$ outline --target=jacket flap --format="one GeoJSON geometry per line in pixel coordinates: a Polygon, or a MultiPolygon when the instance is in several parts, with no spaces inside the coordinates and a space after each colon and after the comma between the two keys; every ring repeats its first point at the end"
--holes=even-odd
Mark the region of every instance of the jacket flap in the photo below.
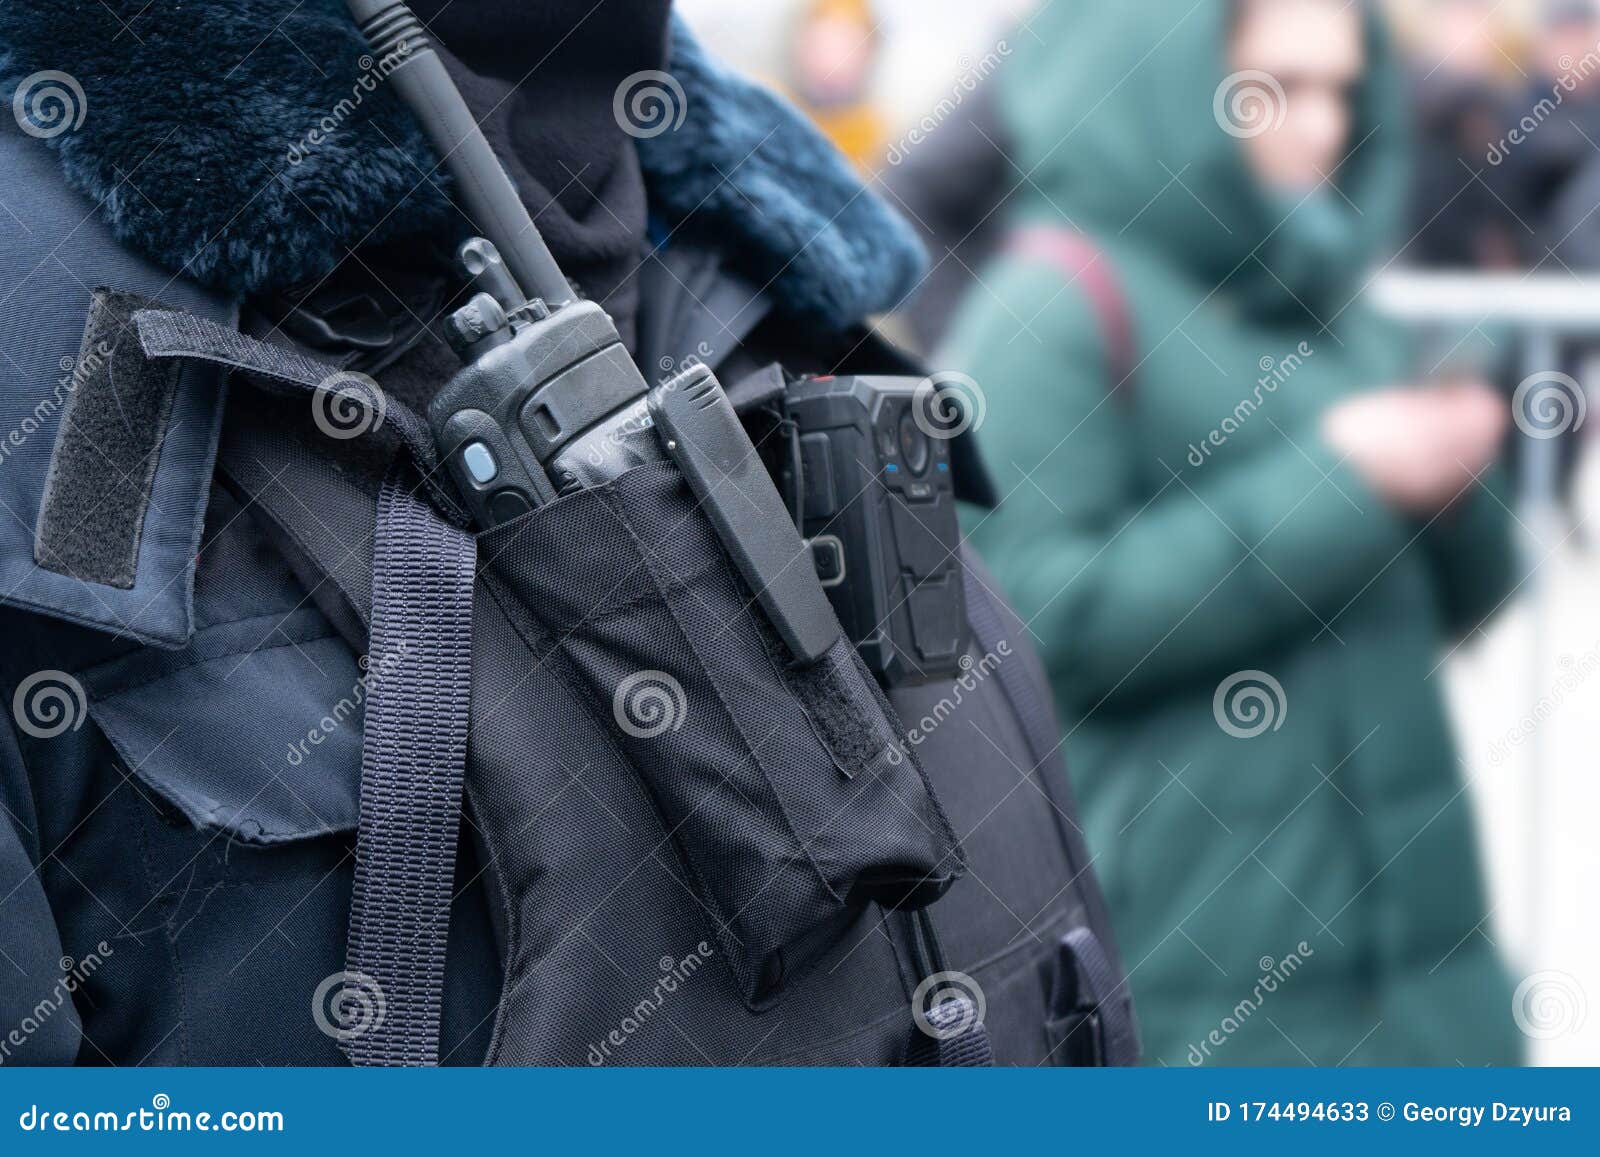
{"type": "Polygon", "coordinates": [[[190,647],[180,652],[140,651],[81,673],[92,717],[130,770],[198,827],[221,830],[244,842],[269,844],[355,830],[358,812],[365,674],[349,648],[318,611],[307,607],[285,616],[274,614],[199,631],[190,647]]]}

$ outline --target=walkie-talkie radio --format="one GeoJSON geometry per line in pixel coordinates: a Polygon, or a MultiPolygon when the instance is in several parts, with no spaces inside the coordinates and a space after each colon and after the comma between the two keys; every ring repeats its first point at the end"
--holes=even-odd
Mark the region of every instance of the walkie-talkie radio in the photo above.
{"type": "Polygon", "coordinates": [[[447,336],[466,364],[439,392],[429,405],[429,422],[442,458],[482,528],[494,527],[572,492],[604,484],[637,466],[668,459],[677,465],[747,585],[797,663],[810,664],[827,654],[841,635],[839,624],[810,569],[810,556],[759,456],[710,369],[696,364],[651,391],[601,305],[577,299],[414,14],[397,0],[346,0],[377,59],[401,58],[388,76],[456,181],[461,207],[483,235],[464,242],[458,255],[476,293],[446,321],[447,336]]]}
{"type": "Polygon", "coordinates": [[[524,300],[495,247],[480,237],[463,244],[459,255],[479,291],[446,321],[447,336],[467,365],[439,391],[429,406],[429,418],[441,455],[483,527],[505,522],[563,494],[602,483],[632,467],[665,456],[646,409],[647,384],[620,339],[611,318],[594,302],[573,301],[551,308],[544,299],[524,300]]]}
{"type": "Polygon", "coordinates": [[[426,29],[405,4],[389,0],[348,0],[348,6],[377,60],[400,60],[387,76],[454,177],[461,207],[482,235],[462,245],[459,257],[477,292],[447,320],[447,335],[467,365],[434,397],[428,417],[442,457],[481,527],[507,521],[570,490],[597,484],[643,462],[664,457],[644,408],[647,385],[619,338],[613,321],[598,304],[578,301],[505,172],[430,43],[426,29]]]}

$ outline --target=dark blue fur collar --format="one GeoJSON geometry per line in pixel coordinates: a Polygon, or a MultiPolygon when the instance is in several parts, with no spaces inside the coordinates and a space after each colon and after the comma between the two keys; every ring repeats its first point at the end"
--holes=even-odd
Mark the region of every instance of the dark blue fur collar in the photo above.
{"type": "MultiPolygon", "coordinates": [[[[163,266],[209,287],[239,294],[284,286],[322,275],[354,244],[429,230],[444,220],[445,188],[426,178],[434,160],[412,121],[383,85],[362,93],[363,45],[338,0],[29,0],[0,4],[0,93],[9,109],[16,89],[46,70],[67,73],[81,89],[86,108],[81,125],[47,137],[71,186],[90,197],[117,239],[163,266]],[[340,107],[347,110],[321,143],[290,165],[290,150],[340,107]]],[[[677,128],[638,142],[655,217],[682,236],[702,239],[768,292],[786,310],[839,327],[894,304],[916,283],[923,255],[906,225],[858,181],[830,146],[786,103],[713,63],[677,20],[668,71],[685,91],[684,119],[677,128]]]]}

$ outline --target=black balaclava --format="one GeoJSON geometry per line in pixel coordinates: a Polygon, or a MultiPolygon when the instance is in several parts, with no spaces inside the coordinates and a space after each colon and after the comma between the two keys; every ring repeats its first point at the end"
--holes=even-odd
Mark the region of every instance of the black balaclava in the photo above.
{"type": "Polygon", "coordinates": [[[632,347],[638,292],[634,276],[646,233],[646,194],[633,140],[616,122],[612,103],[619,85],[633,73],[665,66],[671,0],[412,0],[411,7],[430,29],[442,58],[493,148],[507,168],[558,263],[587,298],[600,302],[614,317],[625,342],[632,347]]]}

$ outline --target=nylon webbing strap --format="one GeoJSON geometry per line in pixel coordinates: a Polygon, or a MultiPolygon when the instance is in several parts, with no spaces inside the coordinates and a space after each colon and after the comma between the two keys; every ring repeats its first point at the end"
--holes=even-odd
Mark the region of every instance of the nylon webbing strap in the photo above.
{"type": "Polygon", "coordinates": [[[471,535],[447,523],[413,495],[396,470],[385,482],[378,510],[356,866],[347,959],[351,982],[372,989],[385,1013],[342,1041],[352,1061],[359,1064],[428,1065],[437,1064],[446,948],[470,709],[472,600],[477,545],[471,535]]]}
{"type": "Polygon", "coordinates": [[[1076,928],[1063,935],[1058,944],[1058,960],[1050,997],[1052,1016],[1063,1019],[1075,1012],[1093,1013],[1098,1019],[1096,1046],[1101,1065],[1128,1066],[1138,1063],[1138,1045],[1128,1008],[1124,983],[1112,966],[1097,937],[1087,928],[1076,928]]]}
{"type": "Polygon", "coordinates": [[[258,340],[208,320],[178,311],[146,309],[132,315],[143,351],[149,359],[178,358],[207,361],[323,397],[323,410],[319,412],[319,424],[329,423],[341,438],[372,432],[386,423],[397,433],[420,471],[421,481],[437,505],[460,526],[469,520],[453,493],[437,479],[437,458],[431,433],[419,417],[408,408],[391,402],[368,376],[311,358],[292,349],[258,340]]]}
{"type": "Polygon", "coordinates": [[[907,1053],[906,1064],[913,1067],[986,1067],[994,1064],[991,1041],[971,997],[962,995],[941,1002],[926,1011],[926,1026],[919,1024],[913,1031],[912,1041],[907,1053]]]}
{"type": "Polygon", "coordinates": [[[146,357],[206,360],[317,396],[333,391],[376,411],[356,433],[370,433],[387,420],[399,434],[406,451],[381,486],[375,527],[371,618],[368,645],[357,850],[344,988],[364,1005],[358,1027],[345,1027],[337,994],[333,1011],[341,1045],[356,1064],[429,1065],[438,1063],[446,946],[456,858],[470,708],[472,612],[477,543],[455,520],[466,521],[456,500],[433,479],[435,460],[430,432],[413,412],[388,400],[371,380],[180,311],[142,310],[133,316],[146,357]],[[447,515],[443,516],[416,494],[424,485],[447,515]]]}

